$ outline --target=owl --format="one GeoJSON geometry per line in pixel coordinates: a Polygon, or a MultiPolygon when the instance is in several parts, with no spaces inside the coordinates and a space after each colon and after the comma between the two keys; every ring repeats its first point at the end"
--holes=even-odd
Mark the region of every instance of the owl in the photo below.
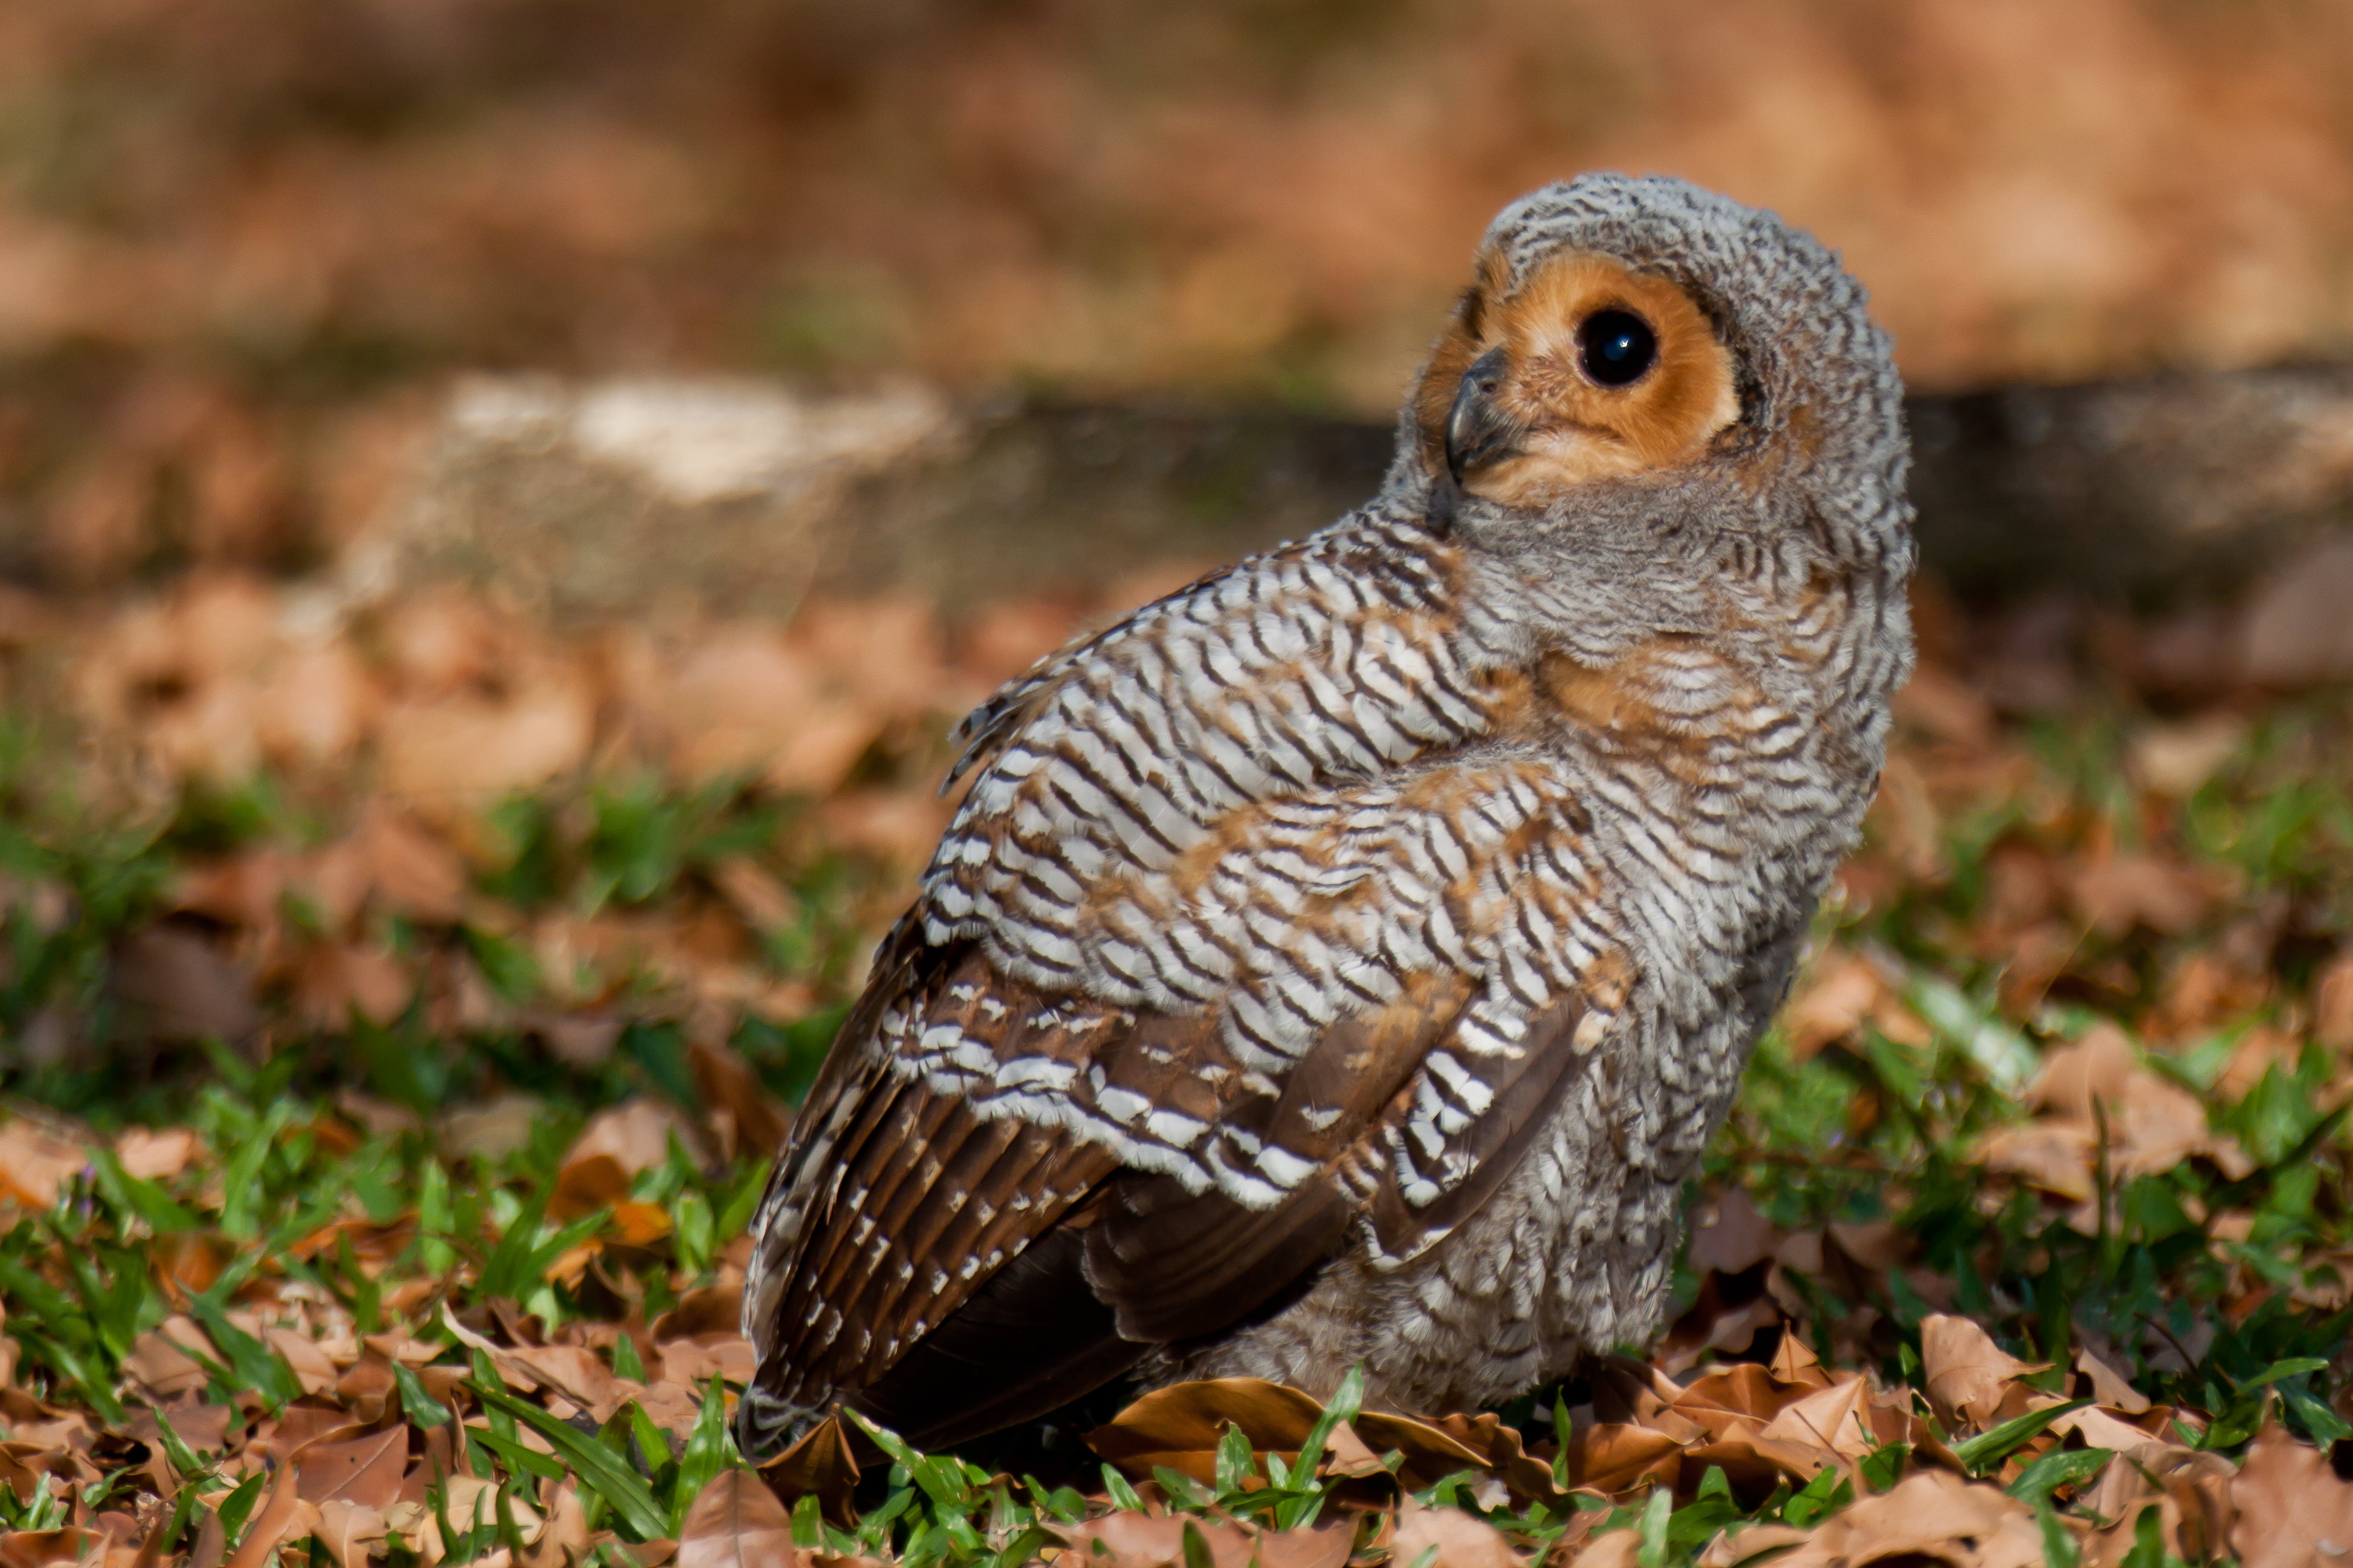
{"type": "Polygon", "coordinates": [[[1109,1382],[1252,1375],[1325,1394],[1356,1365],[1376,1406],[1445,1412],[1498,1401],[1657,1327],[1678,1235],[1680,1195],[1788,982],[1810,916],[1875,791],[1894,691],[1910,669],[1908,452],[1890,344],[1832,253],[1774,216],[1672,179],[1589,175],[1529,194],[1493,220],[1464,294],[1403,407],[1395,458],[1372,500],[1322,531],[1216,573],[1040,662],[964,721],[955,773],[973,782],[802,1107],[757,1213],[743,1309],[758,1368],[738,1410],[744,1451],[765,1453],[844,1405],[923,1445],[944,1445],[1035,1417],[1109,1382]]]}

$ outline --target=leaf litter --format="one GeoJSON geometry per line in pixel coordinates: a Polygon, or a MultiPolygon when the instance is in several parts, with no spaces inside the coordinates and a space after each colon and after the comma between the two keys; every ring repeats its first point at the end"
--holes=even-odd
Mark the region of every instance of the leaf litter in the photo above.
{"type": "Polygon", "coordinates": [[[269,584],[195,578],[134,609],[56,607],[5,657],[14,708],[0,740],[0,1002],[10,1108],[0,1131],[0,1564],[600,1564],[1085,1561],[1176,1568],[1711,1564],[2306,1563],[2353,1539],[2353,1221],[2344,1202],[2353,1020],[2353,729],[2327,696],[2232,691],[2184,713],[2092,660],[2021,680],[2018,652],[1949,634],[1958,612],[1925,599],[1927,660],[1901,705],[1886,790],[1692,1197],[1674,1310],[1660,1334],[1495,1412],[1405,1412],[1244,1379],[1178,1385],[1101,1415],[1061,1474],[1013,1473],[831,1423],[756,1472],[733,1451],[727,1415],[752,1365],[736,1326],[750,1211],[797,1099],[941,822],[942,721],[991,682],[1088,623],[1071,605],[997,606],[962,635],[908,605],[825,606],[797,625],[560,636],[452,589],[301,614],[269,584]]]}

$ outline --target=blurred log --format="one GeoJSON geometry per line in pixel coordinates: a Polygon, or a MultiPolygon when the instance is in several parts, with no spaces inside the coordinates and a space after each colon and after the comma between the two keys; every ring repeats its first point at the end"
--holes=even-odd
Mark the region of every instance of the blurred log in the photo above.
{"type": "MultiPolygon", "coordinates": [[[[454,399],[437,450],[393,533],[402,575],[448,573],[496,585],[562,619],[643,615],[671,603],[719,613],[786,615],[807,594],[913,591],[955,608],[1015,591],[1098,592],[1125,578],[1212,563],[1321,526],[1371,493],[1390,454],[1388,426],[1283,413],[1012,405],[957,408],[919,391],[820,400],[754,382],[562,384],[512,377],[470,383],[454,399]]],[[[2206,600],[2229,595],[2353,528],[2353,367],[2312,367],[1914,398],[1908,405],[1918,453],[1914,480],[1924,562],[1966,596],[2004,599],[2059,589],[2102,601],[2206,600]]]]}
{"type": "Polygon", "coordinates": [[[2168,376],[2065,388],[2018,387],[1967,395],[1914,397],[1907,405],[1917,453],[1913,479],[1923,560],[1960,592],[1993,595],[2061,586],[2098,599],[2197,599],[2230,593],[2353,524],[2353,365],[2168,376]]]}

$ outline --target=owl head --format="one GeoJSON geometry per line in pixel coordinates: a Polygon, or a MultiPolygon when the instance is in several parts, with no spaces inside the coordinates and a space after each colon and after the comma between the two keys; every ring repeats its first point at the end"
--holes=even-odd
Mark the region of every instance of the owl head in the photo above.
{"type": "Polygon", "coordinates": [[[1771,215],[1672,178],[1591,174],[1535,191],[1503,210],[1485,235],[1474,275],[1409,401],[1404,458],[1440,511],[1462,505],[1530,517],[1567,509],[1621,510],[1646,491],[1707,492],[1737,511],[1811,528],[1832,555],[1909,564],[1900,384],[1886,335],[1868,319],[1865,292],[1824,246],[1771,215]]]}

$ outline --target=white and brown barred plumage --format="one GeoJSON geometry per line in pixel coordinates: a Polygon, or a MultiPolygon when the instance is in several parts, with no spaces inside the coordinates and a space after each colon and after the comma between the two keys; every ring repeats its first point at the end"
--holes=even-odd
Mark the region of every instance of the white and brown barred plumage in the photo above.
{"type": "Polygon", "coordinates": [[[746,1449],[762,1452],[844,1400],[922,1442],[946,1442],[1041,1414],[1110,1379],[1257,1374],[1321,1392],[1362,1363],[1375,1401],[1411,1409],[1461,1409],[1505,1396],[1653,1328],[1668,1282],[1679,1195],[1786,981],[1809,918],[1876,786],[1891,692],[1908,671],[1910,537],[1897,376],[1859,288],[1819,244],[1767,216],[1672,180],[1590,176],[1534,193],[1497,217],[1470,289],[1404,413],[1398,456],[1374,501],[1322,533],[1218,573],[1039,664],[963,725],[971,788],[803,1109],[760,1211],[744,1314],[760,1367],[740,1411],[746,1449]]]}

